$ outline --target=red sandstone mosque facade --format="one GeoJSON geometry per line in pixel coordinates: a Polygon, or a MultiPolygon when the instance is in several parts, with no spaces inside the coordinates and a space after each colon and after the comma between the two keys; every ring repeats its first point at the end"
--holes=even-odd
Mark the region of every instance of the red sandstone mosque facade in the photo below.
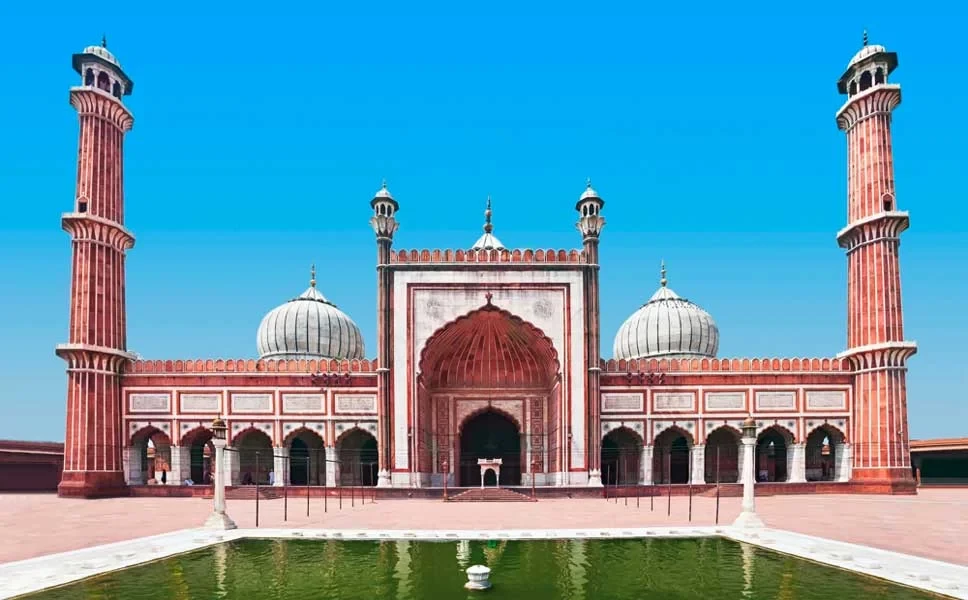
{"type": "Polygon", "coordinates": [[[557,487],[620,484],[735,482],[741,458],[737,450],[741,422],[750,414],[758,421],[757,474],[762,481],[832,481],[857,490],[892,492],[912,489],[905,384],[906,363],[917,347],[903,337],[898,247],[909,218],[895,202],[890,124],[893,110],[900,102],[900,87],[887,79],[897,65],[897,54],[865,41],[864,47],[851,59],[837,87],[847,100],[835,116],[848,144],[847,224],[836,236],[848,259],[847,350],[824,358],[718,358],[719,330],[709,313],[670,290],[663,269],[659,289],[616,333],[612,359],[600,357],[599,244],[605,203],[589,183],[576,204],[581,247],[567,250],[507,249],[494,235],[488,202],[484,235],[469,250],[394,249],[400,206],[384,185],[371,200],[378,277],[376,350],[368,355],[357,325],[318,290],[314,275],[306,292],[267,313],[257,329],[258,359],[141,360],[126,349],[125,256],[136,240],[124,221],[123,141],[134,120],[124,101],[134,85],[106,45],[88,47],[72,58],[81,81],[69,94],[80,120],[76,201],[61,223],[73,241],[69,340],[56,351],[67,363],[67,423],[61,495],[91,497],[123,494],[148,480],[174,485],[205,483],[219,475],[230,485],[249,483],[340,485],[345,483],[407,488],[476,485],[478,458],[502,457],[501,484],[557,487]],[[228,424],[230,449],[223,473],[214,473],[209,460],[210,422],[220,414],[228,424]]]}

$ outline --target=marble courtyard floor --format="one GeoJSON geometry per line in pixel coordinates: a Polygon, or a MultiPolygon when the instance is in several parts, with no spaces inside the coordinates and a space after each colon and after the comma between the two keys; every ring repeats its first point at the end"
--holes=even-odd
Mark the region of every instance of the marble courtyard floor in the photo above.
{"type": "MultiPolygon", "coordinates": [[[[354,508],[345,498],[342,511],[332,498],[324,514],[322,498],[312,498],[308,518],[305,498],[290,498],[287,521],[283,521],[283,500],[260,500],[260,527],[363,529],[529,529],[677,526],[688,524],[688,498],[672,497],[671,515],[667,515],[667,498],[656,498],[654,511],[650,511],[648,499],[641,499],[638,509],[634,498],[605,501],[601,499],[548,499],[533,503],[447,503],[437,500],[380,500],[362,505],[357,497],[354,508]]],[[[964,540],[968,538],[968,489],[922,489],[918,496],[803,495],[761,497],[756,509],[768,527],[909,554],[968,566],[964,540]]],[[[211,500],[196,498],[123,498],[99,500],[60,499],[51,494],[1,494],[0,499],[0,563],[191,528],[199,527],[211,511],[211,500]]],[[[255,500],[229,500],[227,511],[240,527],[255,527],[255,500]]],[[[692,525],[713,525],[715,520],[715,499],[694,496],[692,525]]],[[[728,525],[739,514],[740,498],[722,498],[719,524],[728,525]]]]}

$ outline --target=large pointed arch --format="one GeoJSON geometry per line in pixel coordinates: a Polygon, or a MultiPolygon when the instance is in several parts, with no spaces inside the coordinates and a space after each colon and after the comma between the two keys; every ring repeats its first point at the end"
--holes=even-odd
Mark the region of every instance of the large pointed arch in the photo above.
{"type": "Polygon", "coordinates": [[[438,329],[427,341],[420,355],[419,363],[421,383],[429,389],[472,387],[487,387],[550,388],[561,369],[558,354],[550,338],[534,325],[494,305],[489,300],[486,305],[457,318],[438,329]]]}

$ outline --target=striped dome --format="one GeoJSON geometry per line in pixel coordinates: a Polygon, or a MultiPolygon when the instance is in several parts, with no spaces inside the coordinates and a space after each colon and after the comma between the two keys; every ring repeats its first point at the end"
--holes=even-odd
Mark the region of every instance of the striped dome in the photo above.
{"type": "Polygon", "coordinates": [[[272,310],[263,319],[257,332],[257,345],[260,358],[287,359],[312,358],[348,359],[360,359],[364,357],[364,345],[359,328],[349,317],[330,302],[317,290],[314,278],[309,288],[300,296],[272,310]]]}
{"type": "Polygon", "coordinates": [[[661,286],[648,302],[626,320],[620,328],[614,340],[614,357],[618,359],[659,358],[694,358],[715,357],[718,350],[719,338],[718,328],[711,316],[699,306],[679,296],[666,285],[664,267],[661,286]]]}

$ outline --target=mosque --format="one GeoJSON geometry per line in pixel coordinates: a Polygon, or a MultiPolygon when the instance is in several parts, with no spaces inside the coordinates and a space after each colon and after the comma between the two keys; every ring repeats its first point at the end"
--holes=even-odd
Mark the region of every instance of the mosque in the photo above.
{"type": "Polygon", "coordinates": [[[366,343],[354,321],[318,288],[314,269],[306,290],[265,314],[255,334],[258,358],[145,360],[129,352],[126,339],[125,256],[136,240],[124,221],[123,142],[134,121],[125,101],[134,84],[104,42],[72,56],[80,80],[69,98],[79,115],[80,131],[75,204],[61,222],[72,241],[69,341],[55,350],[67,363],[67,427],[60,495],[88,497],[123,495],[149,482],[168,486],[203,485],[220,476],[229,485],[362,485],[412,489],[479,485],[478,459],[501,458],[500,485],[581,488],[631,484],[736,482],[742,464],[738,448],[741,422],[751,414],[759,426],[755,456],[757,480],[790,489],[890,493],[913,492],[906,407],[906,364],[917,348],[903,336],[898,247],[910,218],[895,203],[891,135],[892,110],[900,103],[900,86],[887,80],[897,66],[897,55],[865,40],[863,48],[852,57],[836,86],[846,99],[835,115],[848,147],[847,225],[835,236],[848,261],[846,350],[822,358],[718,358],[719,331],[712,315],[668,286],[664,265],[656,292],[614,332],[612,357],[601,357],[599,243],[605,222],[605,202],[589,182],[575,203],[579,247],[568,249],[506,248],[495,235],[488,203],[483,234],[469,249],[399,249],[392,244],[399,225],[407,223],[405,199],[397,200],[384,183],[371,199],[377,275],[377,338],[366,343]],[[228,425],[227,463],[218,473],[210,459],[212,421],[220,415],[228,425]]]}

